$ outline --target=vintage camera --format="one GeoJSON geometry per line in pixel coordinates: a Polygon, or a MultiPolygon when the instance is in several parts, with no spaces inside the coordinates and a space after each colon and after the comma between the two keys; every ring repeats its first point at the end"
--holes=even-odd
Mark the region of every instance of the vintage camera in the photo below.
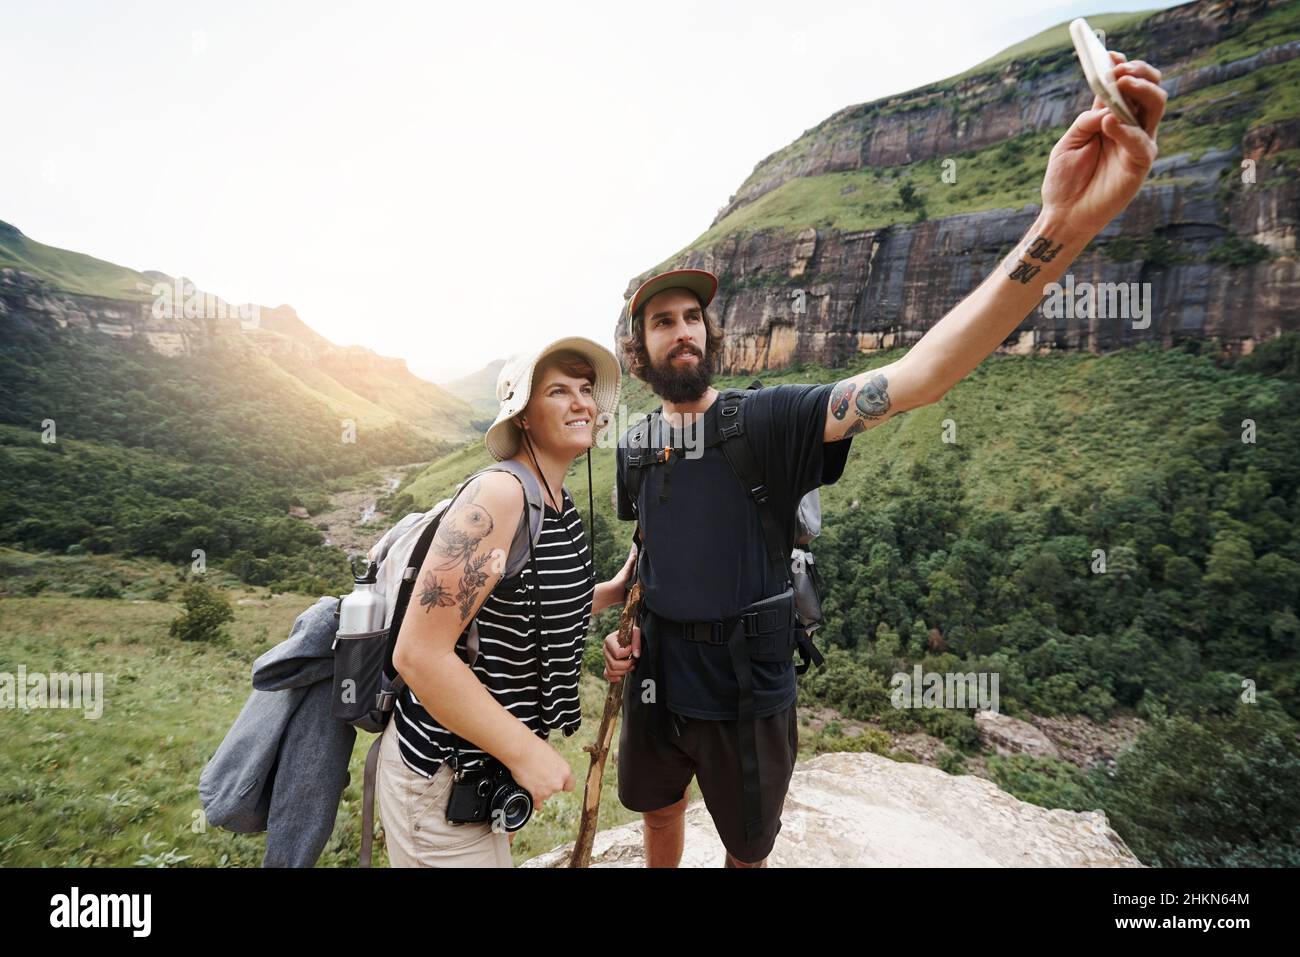
{"type": "Polygon", "coordinates": [[[494,830],[511,832],[521,829],[532,815],[533,805],[530,793],[516,784],[507,768],[496,760],[474,768],[456,771],[452,786],[446,817],[449,823],[460,824],[489,822],[494,830]]]}

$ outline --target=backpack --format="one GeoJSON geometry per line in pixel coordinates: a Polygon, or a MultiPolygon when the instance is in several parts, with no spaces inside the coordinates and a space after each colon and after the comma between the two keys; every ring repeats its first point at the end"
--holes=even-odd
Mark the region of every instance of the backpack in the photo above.
{"type": "MultiPolygon", "coordinates": [[[[797,508],[794,542],[785,542],[758,462],[744,428],[744,400],[763,387],[760,380],[755,380],[745,389],[723,390],[718,397],[720,421],[727,422],[718,429],[723,439],[719,444],[729,464],[744,488],[748,490],[758,510],[769,559],[784,562],[788,551],[790,580],[794,590],[796,614],[800,633],[798,647],[802,661],[795,669],[800,674],[805,673],[812,662],[821,667],[824,659],[810,639],[823,622],[819,585],[813,555],[809,547],[820,532],[821,514],[819,490],[813,489],[801,499],[797,508]]],[[[661,435],[662,405],[647,415],[637,430],[639,435],[661,435]]],[[[631,467],[626,470],[627,488],[631,501],[636,503],[645,469],[631,467]]]]}
{"type": "MultiPolygon", "coordinates": [[[[378,631],[360,634],[337,634],[335,643],[333,716],[355,727],[378,734],[367,754],[364,773],[361,867],[370,867],[376,775],[381,736],[390,720],[396,699],[407,686],[392,661],[401,625],[421,567],[439,525],[451,505],[476,476],[492,471],[510,472],[520,482],[524,497],[524,512],[510,548],[502,581],[516,576],[528,564],[536,574],[534,549],[543,529],[544,507],[539,481],[527,467],[512,460],[503,460],[474,473],[461,484],[453,497],[440,501],[428,512],[408,514],[384,534],[369,551],[368,559],[378,565],[374,588],[384,599],[384,627],[378,631]]],[[[466,644],[470,666],[477,659],[479,643],[476,618],[467,625],[466,644]]],[[[535,632],[540,626],[540,592],[536,592],[531,624],[535,632]]]]}

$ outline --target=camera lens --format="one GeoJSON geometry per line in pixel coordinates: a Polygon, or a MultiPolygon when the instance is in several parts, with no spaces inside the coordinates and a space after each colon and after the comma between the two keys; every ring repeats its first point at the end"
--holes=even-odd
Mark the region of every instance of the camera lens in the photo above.
{"type": "Polygon", "coordinates": [[[509,831],[518,831],[529,819],[533,809],[532,799],[528,791],[511,782],[500,787],[493,796],[490,816],[494,829],[509,831]]]}
{"type": "Polygon", "coordinates": [[[509,794],[502,803],[500,819],[506,831],[515,831],[523,827],[530,817],[532,810],[532,803],[530,795],[525,791],[521,789],[509,794]]]}

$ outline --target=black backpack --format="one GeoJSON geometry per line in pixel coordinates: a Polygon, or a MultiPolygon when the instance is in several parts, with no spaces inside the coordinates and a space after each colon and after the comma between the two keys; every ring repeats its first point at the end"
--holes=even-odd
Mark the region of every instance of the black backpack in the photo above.
{"type": "MultiPolygon", "coordinates": [[[[729,389],[718,393],[720,446],[729,464],[757,507],[769,559],[774,563],[789,560],[789,576],[793,587],[799,628],[797,638],[801,662],[795,669],[800,674],[805,673],[812,662],[822,666],[824,658],[812,642],[812,636],[823,622],[819,585],[814,558],[808,546],[820,532],[821,516],[819,491],[815,489],[804,496],[797,507],[794,542],[786,541],[759,464],[745,432],[744,400],[763,387],[760,380],[755,380],[745,389],[729,389]]],[[[627,454],[626,486],[630,500],[636,504],[646,464],[663,462],[663,450],[648,447],[645,436],[662,434],[662,409],[660,405],[630,432],[627,454]]],[[[639,546],[639,527],[635,537],[639,546]]]]}

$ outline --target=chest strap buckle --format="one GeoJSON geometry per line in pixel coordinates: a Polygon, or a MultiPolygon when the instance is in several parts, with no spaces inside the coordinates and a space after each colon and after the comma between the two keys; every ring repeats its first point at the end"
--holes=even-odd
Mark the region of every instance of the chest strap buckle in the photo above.
{"type": "Polygon", "coordinates": [[[684,640],[714,645],[726,645],[727,638],[722,621],[707,621],[682,623],[684,640]]]}

